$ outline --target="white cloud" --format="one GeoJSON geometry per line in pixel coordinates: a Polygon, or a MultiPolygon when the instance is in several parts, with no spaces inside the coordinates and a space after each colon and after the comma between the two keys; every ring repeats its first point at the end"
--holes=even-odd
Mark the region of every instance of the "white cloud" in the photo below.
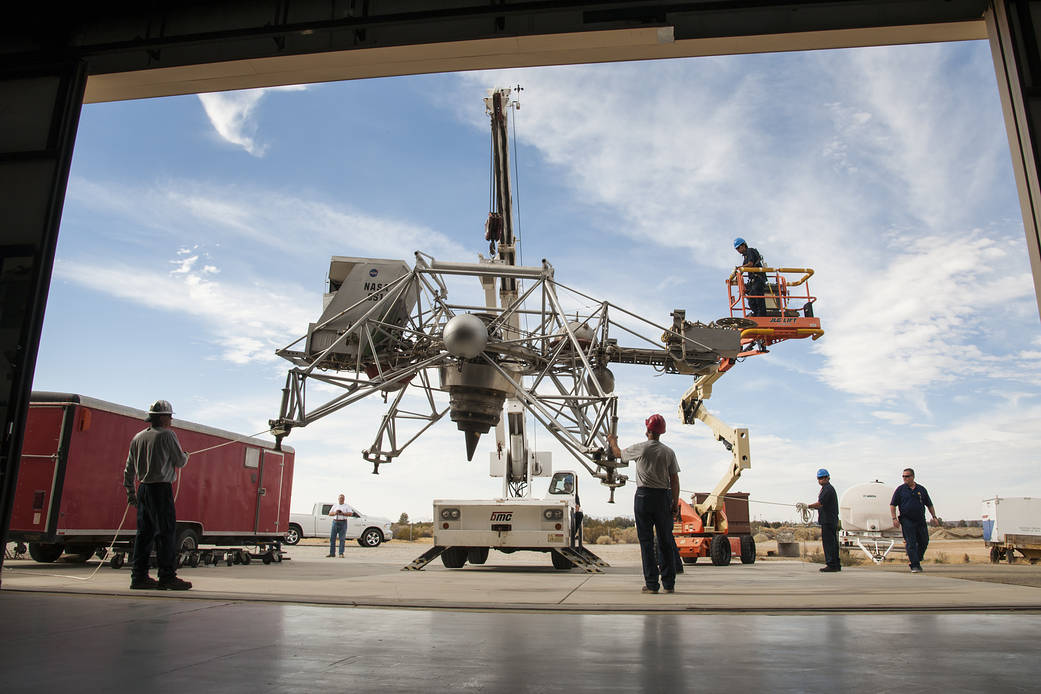
{"type": "Polygon", "coordinates": [[[232,144],[242,148],[253,156],[263,157],[268,145],[261,144],[255,139],[258,126],[256,120],[256,110],[260,102],[268,91],[295,91],[307,89],[303,84],[291,86],[199,94],[198,97],[210,122],[220,137],[232,144]]]}
{"type": "Polygon", "coordinates": [[[91,181],[74,177],[68,196],[95,212],[115,215],[120,221],[118,234],[144,246],[161,237],[188,244],[178,251],[178,262],[185,261],[181,256],[196,252],[200,239],[212,243],[224,239],[231,243],[254,242],[281,253],[310,258],[335,255],[400,258],[411,262],[413,252],[419,250],[454,259],[474,255],[445,234],[418,223],[367,213],[347,203],[325,202],[303,194],[293,195],[285,192],[192,180],[168,181],[145,186],[129,186],[109,181],[91,181]]]}
{"type": "Polygon", "coordinates": [[[222,358],[236,364],[277,361],[274,350],[305,331],[307,322],[315,317],[305,308],[315,304],[313,294],[295,286],[275,282],[238,284],[210,279],[211,271],[193,271],[190,263],[181,262],[174,271],[167,272],[116,262],[101,263],[60,260],[55,263],[55,277],[124,301],[162,310],[190,315],[202,321],[207,327],[222,358]]]}
{"type": "MultiPolygon", "coordinates": [[[[691,274],[688,293],[716,283],[736,261],[729,240],[739,234],[751,240],[771,264],[816,268],[812,284],[825,334],[812,348],[826,360],[818,376],[833,388],[872,402],[898,399],[927,412],[930,390],[981,377],[1041,380],[1039,368],[1018,351],[1039,333],[997,97],[950,86],[953,75],[989,86],[994,78],[986,51],[954,53],[947,46],[904,46],[762,57],[697,59],[654,63],[654,71],[632,64],[473,73],[460,76],[459,102],[484,85],[523,83],[523,108],[515,118],[518,139],[532,146],[592,210],[588,223],[601,229],[607,246],[631,237],[635,248],[656,247],[668,275],[687,258],[691,274]],[[1029,320],[1015,343],[999,340],[1009,324],[1029,320]],[[996,207],[992,192],[1004,184],[1013,207],[996,207]]],[[[613,286],[624,293],[631,278],[621,274],[613,286]]],[[[469,108],[467,120],[487,127],[469,108]]]]}

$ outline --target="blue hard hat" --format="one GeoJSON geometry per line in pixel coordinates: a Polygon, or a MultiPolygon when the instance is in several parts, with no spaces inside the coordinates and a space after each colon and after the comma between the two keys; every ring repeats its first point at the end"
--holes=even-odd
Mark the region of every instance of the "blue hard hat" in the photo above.
{"type": "Polygon", "coordinates": [[[816,477],[819,478],[826,477],[830,477],[830,475],[827,469],[822,468],[817,471],[816,477]]]}
{"type": "Polygon", "coordinates": [[[742,238],[738,237],[734,239],[734,247],[735,249],[742,245],[746,245],[746,241],[742,238]]]}

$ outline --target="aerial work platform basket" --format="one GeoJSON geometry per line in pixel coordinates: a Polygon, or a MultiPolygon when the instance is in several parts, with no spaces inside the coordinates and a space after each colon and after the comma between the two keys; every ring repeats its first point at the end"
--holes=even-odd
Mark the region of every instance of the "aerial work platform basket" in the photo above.
{"type": "Polygon", "coordinates": [[[808,280],[815,272],[808,268],[775,268],[737,267],[726,280],[731,320],[735,321],[741,329],[742,356],[764,352],[768,346],[785,340],[810,338],[816,341],[823,333],[820,324],[820,319],[814,316],[813,306],[817,298],[810,294],[808,280]],[[766,281],[763,293],[749,293],[743,273],[764,273],[766,281]],[[763,299],[765,304],[763,315],[752,315],[750,299],[763,299]]]}

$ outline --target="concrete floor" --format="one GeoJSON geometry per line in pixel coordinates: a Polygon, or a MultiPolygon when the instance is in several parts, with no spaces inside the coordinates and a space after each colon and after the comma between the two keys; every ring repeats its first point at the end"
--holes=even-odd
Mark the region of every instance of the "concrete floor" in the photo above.
{"type": "Polygon", "coordinates": [[[245,692],[588,692],[768,691],[773,692],[888,692],[1038,691],[1036,645],[1041,635],[1041,616],[1024,614],[829,614],[825,616],[535,613],[353,608],[153,597],[70,595],[0,591],[0,688],[7,693],[38,691],[245,692]]]}
{"type": "MultiPolygon", "coordinates": [[[[343,690],[363,692],[467,691],[484,692],[662,692],[666,691],[881,692],[1038,691],[1036,645],[1041,637],[1041,589],[1028,585],[1004,585],[949,577],[938,567],[920,575],[868,566],[820,575],[817,565],[796,561],[759,562],[753,565],[691,566],[678,578],[676,595],[641,595],[638,550],[625,546],[597,548],[613,566],[603,575],[553,571],[543,554],[492,555],[488,565],[448,571],[438,563],[419,573],[399,569],[425,548],[395,542],[374,550],[351,547],[345,559],[325,559],[325,547],[292,547],[292,560],[279,565],[197,567],[180,572],[197,586],[187,594],[128,591],[129,571],[103,567],[87,581],[97,564],[6,562],[0,601],[0,692],[49,689],[230,692],[343,690]]],[[[1031,585],[1041,567],[996,567],[992,569],[1031,585]]]]}
{"type": "MultiPolygon", "coordinates": [[[[288,550],[292,560],[279,565],[209,566],[181,569],[180,575],[196,584],[189,597],[196,599],[277,601],[383,607],[458,608],[609,612],[630,611],[821,613],[825,611],[854,612],[921,610],[1041,610],[1041,591],[1037,587],[959,580],[944,572],[958,567],[927,566],[924,575],[870,566],[845,570],[838,574],[819,574],[819,565],[795,560],[762,562],[716,567],[702,562],[690,567],[678,578],[676,594],[643,595],[638,547],[622,545],[595,548],[612,565],[605,574],[590,575],[576,570],[561,572],[550,567],[548,555],[526,552],[509,555],[493,552],[486,565],[448,571],[436,560],[420,573],[399,570],[427,547],[393,542],[375,549],[349,547],[345,559],[325,559],[325,546],[297,546],[288,550]]],[[[2,577],[4,589],[131,595],[128,570],[103,567],[87,581],[98,564],[53,563],[8,560],[2,577]]],[[[1041,566],[978,565],[973,571],[1009,575],[1021,582],[1041,576],[1041,566]]]]}

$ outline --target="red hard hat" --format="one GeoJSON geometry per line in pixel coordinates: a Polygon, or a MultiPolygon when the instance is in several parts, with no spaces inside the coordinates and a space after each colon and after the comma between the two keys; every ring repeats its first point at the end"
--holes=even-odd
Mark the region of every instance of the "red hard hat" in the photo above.
{"type": "Polygon", "coordinates": [[[666,423],[664,418],[659,414],[653,414],[645,420],[646,430],[658,435],[665,433],[666,429],[666,423]]]}

